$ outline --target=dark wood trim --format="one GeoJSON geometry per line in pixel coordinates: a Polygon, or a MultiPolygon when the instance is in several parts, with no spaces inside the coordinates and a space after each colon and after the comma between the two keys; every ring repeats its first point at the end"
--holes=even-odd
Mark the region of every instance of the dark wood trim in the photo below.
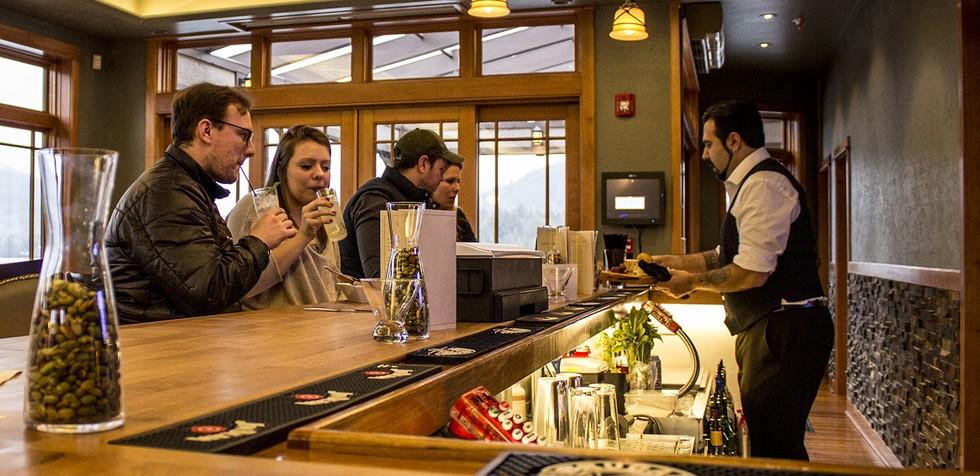
{"type": "MultiPolygon", "coordinates": [[[[832,210],[834,227],[833,232],[833,260],[835,264],[849,263],[850,224],[849,177],[850,143],[848,135],[831,158],[832,210]]],[[[847,385],[849,298],[846,266],[836,266],[833,280],[834,292],[835,352],[835,372],[832,390],[839,395],[846,395],[847,385]]]]}
{"type": "Polygon", "coordinates": [[[272,65],[271,64],[271,41],[266,31],[252,36],[251,41],[252,46],[250,54],[251,60],[251,66],[250,87],[259,88],[267,87],[272,85],[271,76],[272,65]]]}
{"type": "Polygon", "coordinates": [[[577,109],[578,114],[573,116],[571,121],[578,129],[578,145],[572,144],[566,152],[573,152],[579,161],[578,169],[582,185],[578,204],[580,216],[577,224],[580,230],[589,230],[596,229],[596,189],[594,185],[597,179],[595,153],[596,147],[595,58],[594,8],[585,8],[578,10],[576,22],[576,66],[581,86],[578,96],[578,105],[571,108],[570,112],[577,109]]]}
{"type": "Polygon", "coordinates": [[[366,83],[371,76],[371,64],[372,52],[370,47],[371,41],[367,34],[362,30],[357,30],[351,36],[352,47],[351,62],[351,83],[366,83]]]}
{"type": "Polygon", "coordinates": [[[864,416],[849,400],[846,401],[845,414],[852,423],[855,428],[878,458],[882,461],[890,468],[903,468],[899,460],[864,416]]]}
{"type": "Polygon", "coordinates": [[[669,0],[668,5],[669,25],[669,54],[670,74],[669,79],[670,101],[670,140],[671,176],[669,180],[671,185],[671,194],[667,205],[670,210],[671,234],[671,252],[677,254],[685,253],[684,246],[683,211],[681,210],[682,196],[681,164],[683,157],[682,99],[683,92],[681,71],[682,65],[680,7],[680,0],[669,0]]]}
{"type": "Polygon", "coordinates": [[[980,429],[980,407],[977,403],[980,398],[980,285],[980,206],[980,128],[980,47],[980,0],[961,0],[959,6],[961,69],[960,87],[961,111],[962,154],[960,162],[962,221],[961,264],[960,373],[960,467],[964,470],[975,471],[980,470],[980,438],[976,437],[980,429]]]}
{"type": "Polygon", "coordinates": [[[0,24],[0,38],[25,46],[38,49],[43,51],[46,58],[55,58],[59,60],[78,60],[80,57],[80,50],[77,46],[16,28],[0,24]]]}
{"type": "Polygon", "coordinates": [[[568,112],[566,104],[549,104],[535,105],[530,109],[526,104],[518,105],[514,104],[512,105],[497,105],[480,107],[477,112],[477,119],[482,122],[489,121],[535,120],[548,119],[565,119],[568,112]]]}
{"type": "MultiPolygon", "coordinates": [[[[255,103],[255,111],[270,111],[334,107],[392,106],[416,104],[441,104],[467,102],[511,102],[532,99],[538,102],[575,99],[586,93],[580,73],[545,73],[533,75],[534,81],[528,81],[528,75],[504,75],[489,77],[392,80],[357,84],[353,83],[335,83],[326,88],[322,85],[286,85],[264,88],[252,88],[249,92],[255,103]]],[[[158,94],[154,108],[157,114],[169,114],[173,94],[158,94]]]]}
{"type": "Polygon", "coordinates": [[[957,291],[961,291],[961,274],[959,270],[900,265],[881,263],[860,262],[850,261],[848,265],[848,273],[879,278],[930,287],[957,291]]]}
{"type": "Polygon", "coordinates": [[[40,128],[48,130],[54,130],[58,125],[58,120],[50,114],[44,112],[31,110],[3,104],[0,104],[0,122],[11,126],[30,127],[40,128]]]}

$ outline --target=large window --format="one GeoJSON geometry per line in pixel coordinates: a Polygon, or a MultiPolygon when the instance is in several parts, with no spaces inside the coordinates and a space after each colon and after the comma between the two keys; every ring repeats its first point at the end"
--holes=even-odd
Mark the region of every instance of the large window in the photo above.
{"type": "Polygon", "coordinates": [[[555,72],[575,72],[574,24],[541,26],[523,26],[482,30],[482,72],[486,75],[555,72]]]}
{"type": "Polygon", "coordinates": [[[375,80],[418,78],[450,77],[459,75],[459,31],[433,32],[379,36],[373,42],[373,64],[372,73],[375,80]]]}
{"type": "Polygon", "coordinates": [[[458,152],[458,122],[433,122],[431,123],[384,123],[375,125],[376,152],[375,157],[375,171],[377,176],[381,176],[386,166],[390,165],[394,144],[400,139],[402,135],[416,128],[434,131],[442,137],[448,149],[454,152],[458,152]]]}
{"type": "Polygon", "coordinates": [[[522,245],[533,248],[538,225],[565,225],[565,181],[566,167],[565,120],[530,120],[526,121],[499,121],[479,122],[479,240],[483,242],[496,242],[522,245]]]}
{"type": "Polygon", "coordinates": [[[36,34],[3,27],[0,31],[0,140],[0,201],[3,205],[3,211],[0,215],[0,263],[24,262],[41,259],[42,245],[42,222],[40,180],[38,152],[43,147],[70,147],[74,125],[72,84],[77,84],[77,47],[46,38],[36,34]],[[48,98],[58,98],[49,102],[48,98]]]}
{"type": "Polygon", "coordinates": [[[40,259],[41,247],[40,176],[37,161],[37,151],[45,145],[45,133],[28,129],[0,126],[0,202],[4,203],[4,212],[0,214],[0,263],[24,261],[40,259]]]}
{"type": "Polygon", "coordinates": [[[0,56],[0,71],[4,72],[0,76],[0,103],[38,111],[45,111],[46,73],[44,65],[17,60],[0,56]]]}
{"type": "Polygon", "coordinates": [[[227,45],[182,48],[177,51],[177,77],[176,86],[178,90],[183,89],[196,83],[205,82],[226,86],[247,86],[250,75],[251,53],[251,43],[239,43],[227,45]]]}
{"type": "Polygon", "coordinates": [[[321,39],[272,43],[271,48],[271,81],[274,85],[285,84],[344,82],[350,80],[352,47],[350,38],[321,39]]]}

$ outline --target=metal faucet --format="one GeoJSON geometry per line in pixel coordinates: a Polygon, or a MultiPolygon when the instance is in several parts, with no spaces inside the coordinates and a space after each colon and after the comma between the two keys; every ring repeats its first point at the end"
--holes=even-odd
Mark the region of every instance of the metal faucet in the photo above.
{"type": "Polygon", "coordinates": [[[678,398],[682,397],[694,387],[700,373],[700,361],[698,353],[693,343],[686,333],[667,311],[659,304],[649,300],[643,304],[643,308],[649,312],[654,318],[672,332],[679,336],[682,341],[685,345],[693,362],[693,371],[687,382],[680,389],[677,394],[678,398]]]}

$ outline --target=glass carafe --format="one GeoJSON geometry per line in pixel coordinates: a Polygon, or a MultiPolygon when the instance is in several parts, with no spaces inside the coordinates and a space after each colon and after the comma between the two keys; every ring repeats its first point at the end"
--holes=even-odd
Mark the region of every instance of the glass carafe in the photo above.
{"type": "Polygon", "coordinates": [[[32,315],[24,406],[24,418],[27,425],[41,431],[61,433],[85,433],[113,429],[123,424],[117,313],[107,260],[104,251],[104,236],[117,158],[115,151],[92,149],[45,149],[40,151],[41,185],[45,227],[44,251],[39,283],[32,315]]]}
{"type": "MultiPolygon", "coordinates": [[[[386,274],[387,279],[415,279],[419,281],[417,290],[405,290],[403,294],[410,294],[414,297],[408,305],[405,317],[405,327],[409,340],[417,340],[429,337],[429,313],[425,283],[418,244],[425,204],[421,202],[388,202],[386,208],[391,251],[386,274]]],[[[393,313],[397,313],[398,309],[389,309],[393,313]]]]}

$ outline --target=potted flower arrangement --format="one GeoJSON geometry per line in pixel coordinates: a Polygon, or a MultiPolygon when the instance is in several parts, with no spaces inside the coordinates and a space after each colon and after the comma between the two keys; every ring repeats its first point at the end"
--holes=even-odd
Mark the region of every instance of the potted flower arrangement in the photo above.
{"type": "Polygon", "coordinates": [[[618,321],[612,334],[600,338],[606,359],[611,360],[614,355],[622,354],[626,356],[629,368],[628,380],[631,389],[636,390],[650,389],[654,386],[651,378],[650,355],[656,340],[662,340],[657,328],[653,323],[649,312],[640,307],[631,309],[626,316],[618,321]]]}

